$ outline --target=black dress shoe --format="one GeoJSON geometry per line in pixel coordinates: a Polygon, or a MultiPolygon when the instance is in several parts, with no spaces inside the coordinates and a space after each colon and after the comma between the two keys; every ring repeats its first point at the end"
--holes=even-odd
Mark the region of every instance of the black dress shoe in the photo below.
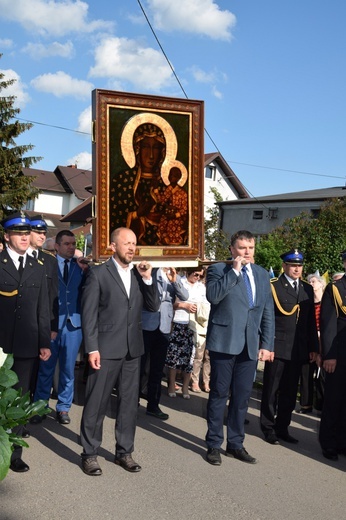
{"type": "Polygon", "coordinates": [[[27,429],[24,425],[22,433],[22,438],[28,438],[30,437],[30,433],[28,429],[27,429]]]}
{"type": "Polygon", "coordinates": [[[269,443],[270,444],[275,445],[279,445],[279,441],[275,433],[267,433],[269,434],[265,435],[265,441],[269,443]]]}
{"type": "Polygon", "coordinates": [[[96,456],[92,456],[90,457],[82,457],[82,469],[84,473],[90,476],[97,476],[102,475],[102,470],[97,461],[97,457],[96,456]]]}
{"type": "Polygon", "coordinates": [[[221,465],[222,460],[221,462],[220,450],[216,448],[209,448],[207,452],[206,458],[207,462],[208,462],[213,465],[217,465],[217,466],[221,465]]]}
{"type": "Polygon", "coordinates": [[[256,459],[250,455],[248,453],[245,448],[237,449],[233,449],[227,448],[225,454],[230,457],[232,457],[244,462],[252,464],[258,463],[256,459]]]}
{"type": "Polygon", "coordinates": [[[281,439],[287,442],[292,444],[296,444],[299,442],[298,439],[297,439],[293,437],[287,432],[282,433],[276,432],[276,436],[280,439],[281,439]]]}
{"type": "Polygon", "coordinates": [[[163,420],[167,420],[169,417],[169,415],[163,412],[158,408],[157,410],[153,411],[151,411],[147,409],[146,414],[152,416],[153,416],[159,419],[163,420]]]}
{"type": "Polygon", "coordinates": [[[25,472],[29,471],[30,468],[29,467],[22,459],[18,458],[11,462],[10,467],[11,470],[15,472],[25,472]]]}
{"type": "Polygon", "coordinates": [[[41,415],[35,415],[29,419],[29,422],[32,424],[38,424],[42,423],[43,420],[46,419],[47,415],[39,416],[41,415]]]}
{"type": "Polygon", "coordinates": [[[338,460],[338,457],[337,450],[332,448],[328,448],[326,449],[322,449],[322,453],[324,457],[330,460],[334,460],[334,461],[338,460]]]}
{"type": "Polygon", "coordinates": [[[70,424],[71,420],[69,416],[68,412],[57,412],[56,414],[56,418],[59,423],[65,425],[70,424]]]}
{"type": "Polygon", "coordinates": [[[313,407],[305,407],[307,408],[302,407],[295,413],[302,414],[309,414],[313,412],[313,407]]]}
{"type": "Polygon", "coordinates": [[[138,472],[142,469],[140,465],[134,461],[131,455],[132,454],[126,454],[122,456],[116,456],[114,460],[115,464],[119,465],[127,471],[132,472],[138,472]]]}

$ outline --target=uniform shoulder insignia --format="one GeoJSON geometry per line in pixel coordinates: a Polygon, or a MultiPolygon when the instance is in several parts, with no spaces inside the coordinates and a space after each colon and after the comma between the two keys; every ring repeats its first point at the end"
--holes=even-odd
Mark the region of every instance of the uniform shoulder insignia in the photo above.
{"type": "Polygon", "coordinates": [[[42,252],[55,258],[56,258],[55,254],[48,250],[44,249],[42,249],[42,252]]]}
{"type": "Polygon", "coordinates": [[[270,280],[271,284],[272,283],[277,281],[279,279],[276,277],[272,278],[270,280]]]}

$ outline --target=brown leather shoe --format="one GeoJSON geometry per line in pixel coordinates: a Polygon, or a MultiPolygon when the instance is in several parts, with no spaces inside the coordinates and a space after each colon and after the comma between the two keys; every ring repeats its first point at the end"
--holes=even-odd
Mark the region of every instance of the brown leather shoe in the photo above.
{"type": "Polygon", "coordinates": [[[102,471],[97,461],[97,457],[96,456],[92,456],[90,457],[82,457],[82,469],[84,473],[90,476],[97,476],[102,475],[102,471]]]}
{"type": "Polygon", "coordinates": [[[120,465],[122,467],[127,471],[132,472],[138,472],[142,470],[141,466],[134,461],[131,455],[132,454],[126,454],[122,456],[116,456],[114,461],[116,465],[120,465]]]}

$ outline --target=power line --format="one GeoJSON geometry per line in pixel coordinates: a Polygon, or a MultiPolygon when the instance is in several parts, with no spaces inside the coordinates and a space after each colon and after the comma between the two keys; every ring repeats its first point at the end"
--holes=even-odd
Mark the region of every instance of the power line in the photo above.
{"type": "Polygon", "coordinates": [[[77,130],[64,127],[55,125],[49,124],[44,123],[35,121],[25,119],[17,118],[20,121],[24,121],[33,124],[35,124],[48,127],[59,129],[76,133],[90,136],[92,134],[89,132],[85,132],[77,130]]]}

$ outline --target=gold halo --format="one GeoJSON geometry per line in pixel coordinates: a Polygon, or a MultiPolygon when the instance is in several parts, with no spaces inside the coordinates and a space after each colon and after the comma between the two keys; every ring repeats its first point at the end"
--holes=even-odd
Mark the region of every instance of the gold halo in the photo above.
{"type": "Polygon", "coordinates": [[[171,162],[175,160],[178,148],[176,136],[174,131],[170,124],[165,119],[158,115],[150,112],[144,112],[136,115],[130,118],[126,123],[122,133],[120,142],[122,154],[126,162],[130,168],[134,168],[136,161],[135,153],[133,147],[133,135],[138,126],[147,123],[151,123],[159,127],[163,133],[166,141],[166,155],[161,168],[162,176],[165,171],[166,178],[168,179],[168,175],[171,165],[170,167],[171,162]]]}
{"type": "Polygon", "coordinates": [[[178,185],[183,186],[186,182],[188,177],[188,173],[186,168],[184,164],[179,161],[175,160],[173,160],[168,164],[166,168],[161,167],[161,175],[162,179],[166,186],[170,184],[168,177],[170,171],[172,167],[176,167],[180,169],[182,176],[180,180],[178,181],[178,185]]]}

